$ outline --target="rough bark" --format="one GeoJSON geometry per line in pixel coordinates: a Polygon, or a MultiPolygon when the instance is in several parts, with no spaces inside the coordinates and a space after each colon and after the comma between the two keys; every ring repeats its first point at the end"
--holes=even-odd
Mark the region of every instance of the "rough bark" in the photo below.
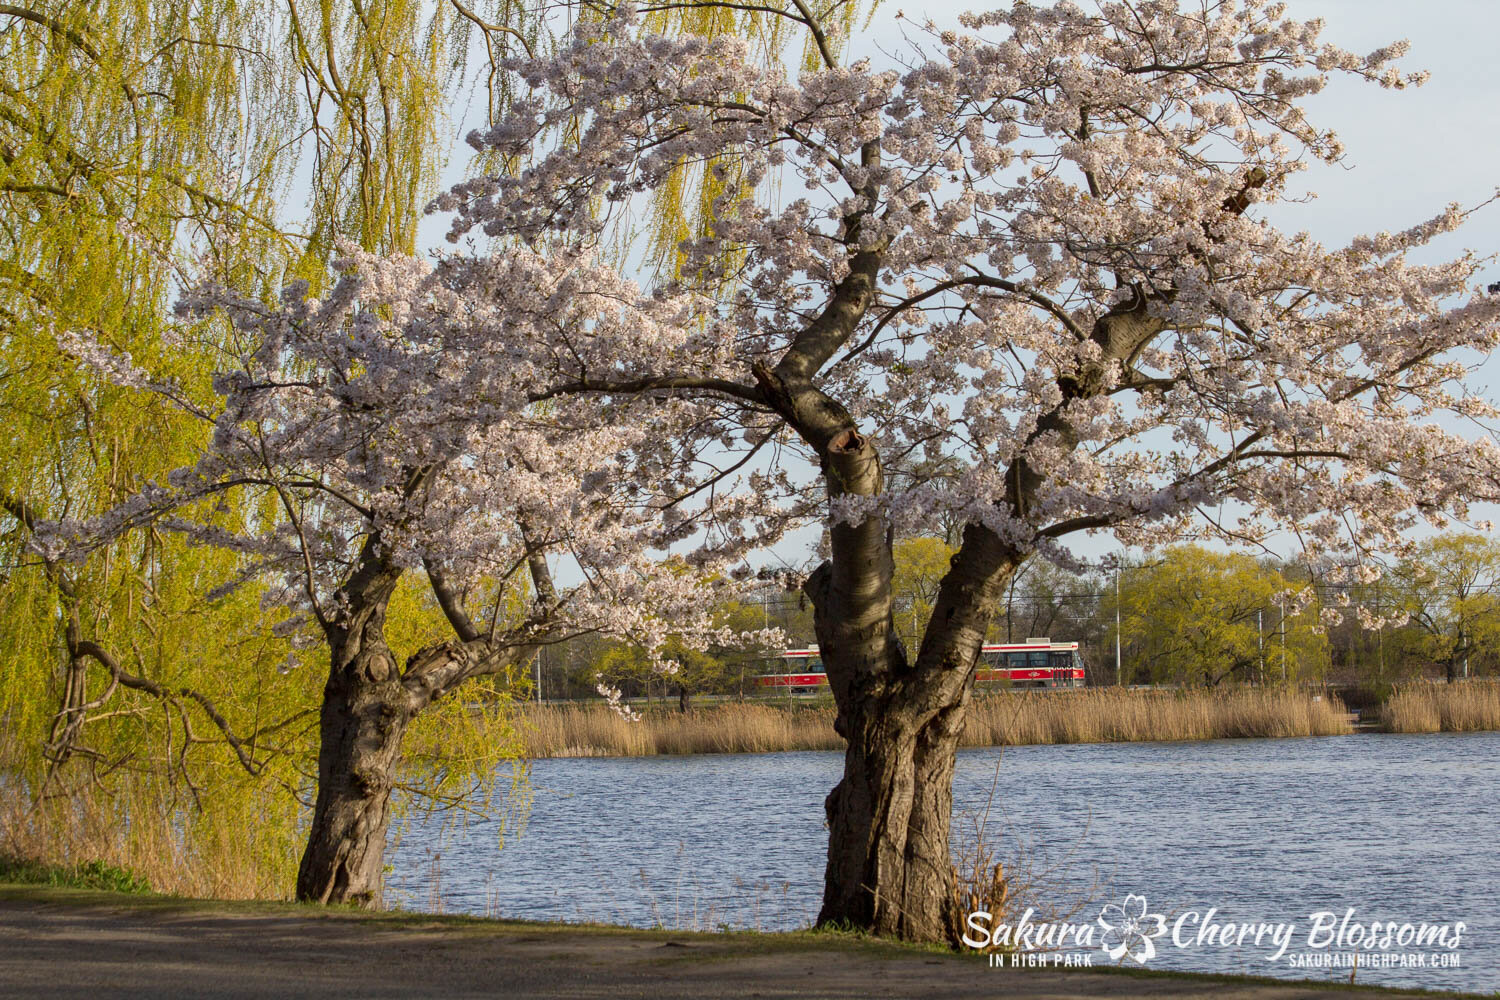
{"type": "MultiPolygon", "coordinates": [[[[317,796],[312,823],[298,873],[298,900],[376,906],[381,900],[384,848],[390,820],[390,800],[405,730],[421,711],[474,677],[503,670],[533,654],[546,635],[546,612],[498,636],[482,633],[464,613],[461,602],[438,567],[428,566],[428,575],[437,598],[459,639],[427,646],[413,654],[401,669],[384,635],[386,609],[401,572],[384,561],[378,536],[372,536],[362,551],[358,568],[340,592],[340,619],[323,623],[330,650],[330,670],[322,701],[317,796]]],[[[530,568],[539,593],[554,594],[544,561],[537,557],[530,568]]]]}
{"type": "Polygon", "coordinates": [[[390,650],[381,642],[358,645],[358,649],[336,652],[321,707],[318,791],[313,821],[298,873],[297,898],[305,901],[349,903],[374,906],[380,903],[384,849],[390,818],[389,801],[402,739],[410,719],[407,696],[390,650]]]}
{"type": "Polygon", "coordinates": [[[952,805],[951,788],[957,748],[973,684],[974,668],[984,629],[1020,557],[989,535],[982,546],[972,543],[954,559],[917,659],[910,663],[889,619],[851,627],[851,595],[834,583],[841,576],[859,577],[868,585],[891,577],[889,540],[869,541],[861,572],[840,574],[835,563],[825,564],[809,581],[818,635],[838,707],[837,728],[848,742],[844,775],[826,801],[830,846],[820,924],[852,924],[883,935],[923,941],[956,941],[962,929],[949,844],[952,805]],[[991,557],[986,561],[975,557],[976,550],[991,557]]]}
{"type": "Polygon", "coordinates": [[[384,846],[390,819],[389,802],[401,741],[411,717],[410,699],[384,634],[386,608],[400,574],[380,559],[378,538],[367,541],[359,568],[341,592],[344,613],[337,622],[324,622],[330,649],[330,668],[321,706],[317,796],[307,844],[298,871],[297,899],[305,901],[379,905],[381,894],[384,846]]]}

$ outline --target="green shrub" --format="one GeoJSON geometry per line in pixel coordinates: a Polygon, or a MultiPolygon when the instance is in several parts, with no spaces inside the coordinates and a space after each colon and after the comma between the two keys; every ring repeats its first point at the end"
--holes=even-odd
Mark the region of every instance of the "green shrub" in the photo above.
{"type": "Polygon", "coordinates": [[[34,884],[134,894],[150,894],[154,891],[145,879],[132,871],[97,860],[92,860],[75,865],[53,865],[0,854],[0,882],[34,884]]]}

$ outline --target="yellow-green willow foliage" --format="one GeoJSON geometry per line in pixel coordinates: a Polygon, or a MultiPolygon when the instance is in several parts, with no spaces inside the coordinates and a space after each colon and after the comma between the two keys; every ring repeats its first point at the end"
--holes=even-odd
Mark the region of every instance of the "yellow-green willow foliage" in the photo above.
{"type": "MultiPolygon", "coordinates": [[[[293,828],[295,798],[238,794],[246,787],[271,788],[242,767],[202,704],[181,689],[200,691],[235,731],[254,730],[254,712],[281,717],[302,698],[273,667],[287,651],[259,625],[254,595],[247,592],[209,606],[201,595],[235,569],[231,558],[142,532],[81,565],[42,568],[26,550],[30,517],[86,517],[118,499],[152,473],[190,457],[199,429],[134,392],[114,388],[81,371],[58,345],[69,333],[95,337],[205,398],[210,345],[177,343],[161,336],[174,290],[202,252],[222,277],[257,279],[261,261],[283,247],[269,220],[276,175],[246,151],[274,145],[240,109],[264,96],[264,77],[244,73],[236,46],[253,40],[254,20],[244,8],[109,2],[95,4],[39,3],[0,6],[0,451],[0,566],[0,645],[7,659],[0,677],[0,772],[9,786],[0,847],[68,860],[91,855],[138,865],[163,879],[172,868],[148,863],[173,857],[185,871],[173,884],[235,892],[207,877],[212,867],[187,841],[207,843],[230,831],[252,801],[260,813],[281,809],[281,829],[293,828]],[[77,653],[78,642],[97,642],[122,673],[163,693],[122,686],[104,661],[77,653]],[[221,779],[231,765],[243,778],[221,779]]],[[[298,778],[280,744],[252,747],[249,763],[266,777],[298,778]]]]}
{"type": "MultiPolygon", "coordinates": [[[[412,250],[418,218],[451,141],[442,112],[451,99],[471,23],[446,6],[375,2],[110,0],[86,5],[56,1],[0,6],[0,472],[0,763],[7,792],[0,847],[74,861],[90,855],[134,866],[169,887],[228,895],[285,894],[296,866],[298,822],[312,771],[323,663],[302,663],[250,587],[210,600],[215,588],[243,568],[233,553],[189,546],[179,537],[141,531],[79,565],[40,566],[26,548],[30,518],[88,517],[166,470],[191,461],[207,428],[141,393],[112,386],[79,366],[64,349],[70,334],[98,339],[209,408],[218,347],[209,328],[184,334],[171,323],[173,298],[188,284],[210,279],[267,296],[291,273],[317,281],[339,239],[377,250],[412,250]]],[[[229,520],[278,516],[253,494],[200,516],[229,520]]],[[[514,750],[501,739],[490,743],[489,764],[514,750]]]]}
{"type": "MultiPolygon", "coordinates": [[[[488,40],[484,25],[514,23],[517,38],[535,37],[537,25],[527,23],[523,10],[508,3],[484,5],[484,17],[469,6],[413,0],[351,0],[337,5],[326,0],[284,0],[285,22],[298,83],[309,105],[306,126],[315,134],[311,162],[303,164],[311,191],[308,213],[312,249],[323,253],[340,237],[368,248],[415,252],[417,223],[427,202],[437,193],[439,174],[454,141],[450,110],[475,28],[488,40]]],[[[497,58],[503,52],[491,43],[488,51],[497,58]]]]}
{"type": "MultiPolygon", "coordinates": [[[[756,44],[766,62],[784,62],[793,54],[801,70],[814,71],[824,67],[822,44],[836,58],[861,17],[868,18],[878,5],[878,0],[861,3],[850,0],[813,0],[804,4],[780,0],[764,4],[723,5],[668,1],[641,5],[651,29],[668,33],[677,32],[709,38],[734,35],[756,44]],[[835,35],[820,40],[807,29],[804,11],[835,35]],[[787,53],[787,43],[796,38],[803,42],[796,54],[787,53]]],[[[680,274],[682,255],[678,248],[686,241],[708,238],[719,199],[727,197],[736,201],[753,196],[743,185],[742,165],[736,150],[726,149],[708,160],[680,162],[649,206],[646,233],[647,263],[659,271],[710,283],[705,290],[726,293],[732,290],[734,269],[744,256],[736,248],[727,248],[721,279],[680,274]]]]}

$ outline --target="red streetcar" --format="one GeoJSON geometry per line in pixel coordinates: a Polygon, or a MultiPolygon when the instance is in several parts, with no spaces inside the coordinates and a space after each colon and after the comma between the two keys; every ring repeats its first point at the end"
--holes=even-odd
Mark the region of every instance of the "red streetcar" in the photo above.
{"type": "Polygon", "coordinates": [[[757,687],[788,690],[794,693],[801,693],[827,684],[826,673],[817,646],[806,649],[786,650],[781,657],[781,664],[786,672],[763,674],[756,677],[757,687]]]}
{"type": "Polygon", "coordinates": [[[976,682],[1008,682],[1014,687],[1079,688],[1085,686],[1086,673],[1077,642],[1054,642],[1047,638],[1030,638],[1024,643],[1002,644],[988,644],[981,647],[980,661],[976,669],[976,682]]]}
{"type": "MultiPolygon", "coordinates": [[[[1082,688],[1085,684],[1085,670],[1077,642],[1054,642],[1047,638],[1032,638],[1023,643],[983,645],[976,669],[976,682],[1008,684],[1013,687],[1052,688],[1082,688]]],[[[764,689],[804,693],[827,685],[826,673],[817,646],[804,649],[786,650],[780,657],[781,672],[757,675],[757,686],[764,689]]]]}

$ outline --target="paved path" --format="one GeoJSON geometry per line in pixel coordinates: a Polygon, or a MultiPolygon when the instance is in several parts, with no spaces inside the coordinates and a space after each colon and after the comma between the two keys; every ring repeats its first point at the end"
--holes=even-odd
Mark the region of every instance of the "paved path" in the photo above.
{"type": "Polygon", "coordinates": [[[832,939],[823,935],[702,935],[306,910],[288,905],[220,903],[112,896],[32,887],[0,887],[0,997],[54,997],[66,1000],[105,1000],[118,997],[295,998],[487,997],[586,1000],[590,998],[939,998],[1210,997],[1241,1000],[1290,1000],[1304,997],[1411,996],[1394,992],[1177,976],[1134,976],[1111,972],[992,969],[981,959],[832,939]]]}

